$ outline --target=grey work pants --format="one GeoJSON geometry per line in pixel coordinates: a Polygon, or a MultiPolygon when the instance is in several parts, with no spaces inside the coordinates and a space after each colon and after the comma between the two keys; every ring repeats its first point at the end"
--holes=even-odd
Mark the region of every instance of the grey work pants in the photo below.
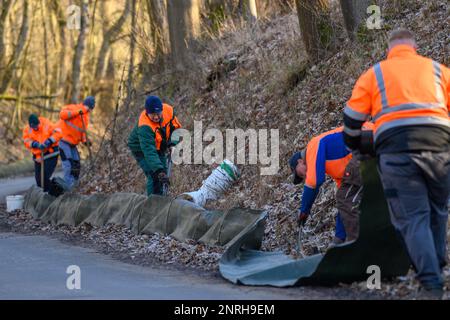
{"type": "Polygon", "coordinates": [[[66,142],[61,139],[59,143],[60,154],[64,175],[64,179],[69,188],[73,188],[77,182],[79,178],[81,166],[79,153],[76,146],[73,146],[66,142]]]}
{"type": "Polygon", "coordinates": [[[378,166],[386,199],[388,203],[392,223],[402,236],[413,264],[416,270],[418,279],[425,288],[443,288],[442,268],[447,264],[446,240],[448,213],[447,201],[449,196],[450,182],[450,152],[439,153],[435,152],[424,151],[415,153],[402,153],[380,154],[378,166]]]}
{"type": "Polygon", "coordinates": [[[352,241],[357,239],[359,235],[359,223],[360,211],[359,207],[362,199],[362,184],[360,172],[360,161],[355,157],[353,157],[348,164],[346,168],[342,179],[340,188],[336,191],[336,205],[345,229],[346,237],[346,241],[352,241]]]}

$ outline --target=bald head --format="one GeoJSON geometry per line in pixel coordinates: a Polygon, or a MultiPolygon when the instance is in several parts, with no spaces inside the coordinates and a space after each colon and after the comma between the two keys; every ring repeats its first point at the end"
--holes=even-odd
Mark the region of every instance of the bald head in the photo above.
{"type": "Polygon", "coordinates": [[[415,35],[410,31],[406,29],[401,28],[393,31],[391,33],[388,40],[389,50],[398,45],[408,45],[414,48],[418,48],[415,39],[415,35]]]}

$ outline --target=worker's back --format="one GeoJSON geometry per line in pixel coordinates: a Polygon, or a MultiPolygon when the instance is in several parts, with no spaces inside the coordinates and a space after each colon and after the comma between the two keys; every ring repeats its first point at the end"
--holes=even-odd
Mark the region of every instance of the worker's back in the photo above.
{"type": "Polygon", "coordinates": [[[75,104],[71,105],[67,105],[63,107],[60,113],[60,119],[57,126],[62,129],[62,140],[72,145],[76,145],[82,142],[86,142],[86,130],[89,124],[89,108],[81,104],[75,104]]]}
{"type": "Polygon", "coordinates": [[[442,151],[443,146],[447,147],[450,143],[450,127],[447,90],[450,85],[450,73],[449,69],[430,59],[418,55],[413,47],[406,45],[398,45],[391,49],[387,59],[377,64],[366,72],[358,81],[354,89],[352,97],[349,101],[345,112],[352,117],[352,113],[372,116],[375,126],[375,140],[377,153],[399,152],[419,150],[442,151]],[[425,126],[426,132],[422,131],[425,126]]]}
{"type": "Polygon", "coordinates": [[[389,51],[387,59],[377,64],[362,75],[355,85],[351,97],[344,110],[344,139],[348,148],[361,150],[362,136],[361,128],[364,121],[371,115],[375,124],[375,148],[380,179],[383,185],[385,199],[389,206],[391,222],[403,239],[426,296],[440,298],[443,294],[444,280],[442,276],[442,268],[446,265],[448,209],[447,202],[450,195],[450,98],[450,69],[432,60],[419,56],[416,52],[417,45],[414,34],[406,29],[396,29],[390,35],[388,43],[389,51]]]}

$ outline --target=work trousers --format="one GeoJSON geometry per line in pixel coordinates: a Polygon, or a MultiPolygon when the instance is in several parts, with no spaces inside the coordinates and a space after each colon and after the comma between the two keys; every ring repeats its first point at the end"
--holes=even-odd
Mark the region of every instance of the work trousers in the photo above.
{"type": "Polygon", "coordinates": [[[337,191],[336,196],[336,205],[339,213],[337,218],[336,227],[336,231],[343,230],[335,235],[342,240],[351,241],[356,240],[359,234],[359,221],[360,211],[359,207],[362,199],[362,181],[360,173],[360,161],[355,157],[353,157],[348,164],[345,170],[340,187],[337,191]]]}
{"type": "Polygon", "coordinates": [[[81,169],[81,165],[79,153],[76,146],[68,143],[62,140],[59,143],[60,154],[61,158],[64,175],[64,179],[69,189],[73,188],[78,181],[81,169]]]}
{"type": "MultiPolygon", "coordinates": [[[[161,183],[153,178],[154,173],[150,167],[145,159],[144,154],[141,152],[131,151],[134,157],[143,171],[147,179],[146,190],[147,188],[147,195],[155,194],[159,195],[163,195],[163,189],[161,183]]],[[[160,159],[164,167],[164,169],[167,173],[167,159],[164,155],[159,155],[160,159]]]]}
{"type": "Polygon", "coordinates": [[[442,268],[446,265],[446,245],[448,213],[447,201],[449,196],[450,176],[450,152],[436,152],[424,151],[415,153],[400,153],[380,154],[378,162],[378,168],[382,182],[386,199],[388,203],[392,223],[402,236],[412,262],[416,270],[418,279],[426,289],[443,288],[442,268]]]}
{"type": "Polygon", "coordinates": [[[44,186],[41,185],[41,167],[42,163],[34,161],[35,177],[37,186],[43,188],[44,192],[48,192],[50,187],[50,179],[56,168],[58,160],[58,156],[57,155],[55,156],[44,160],[44,186]]]}

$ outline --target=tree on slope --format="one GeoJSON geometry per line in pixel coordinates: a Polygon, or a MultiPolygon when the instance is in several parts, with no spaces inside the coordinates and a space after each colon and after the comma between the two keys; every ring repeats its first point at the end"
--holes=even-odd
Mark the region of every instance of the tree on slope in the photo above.
{"type": "Polygon", "coordinates": [[[200,0],[185,0],[181,1],[177,0],[168,0],[168,13],[171,53],[172,61],[176,68],[182,69],[188,66],[190,58],[189,52],[191,51],[195,39],[200,35],[200,14],[199,10],[200,0]]]}
{"type": "Polygon", "coordinates": [[[341,7],[346,29],[350,39],[353,40],[355,39],[355,35],[363,22],[365,22],[365,18],[367,15],[367,8],[376,1],[370,0],[340,0],[341,7]]]}
{"type": "Polygon", "coordinates": [[[327,52],[331,49],[334,37],[333,29],[331,24],[330,13],[330,7],[329,0],[296,0],[296,5],[302,38],[308,55],[311,62],[314,63],[325,57],[327,52]]]}

